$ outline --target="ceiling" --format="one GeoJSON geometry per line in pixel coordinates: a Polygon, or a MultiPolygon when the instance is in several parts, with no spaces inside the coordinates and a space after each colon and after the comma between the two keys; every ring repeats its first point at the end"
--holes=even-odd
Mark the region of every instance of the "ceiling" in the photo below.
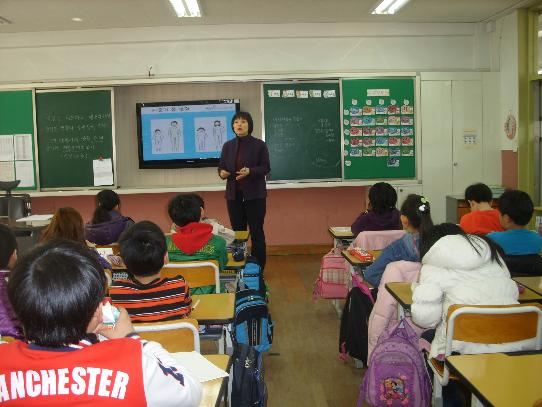
{"type": "Polygon", "coordinates": [[[525,7],[541,1],[533,0],[411,0],[394,16],[376,16],[370,14],[378,0],[203,0],[199,0],[204,17],[200,19],[178,19],[167,0],[0,0],[0,16],[12,22],[12,24],[0,25],[0,33],[118,28],[196,25],[235,24],[318,23],[404,22],[427,23],[462,22],[469,23],[485,21],[501,16],[518,7],[525,7]],[[72,21],[72,17],[81,17],[83,22],[72,21]]]}

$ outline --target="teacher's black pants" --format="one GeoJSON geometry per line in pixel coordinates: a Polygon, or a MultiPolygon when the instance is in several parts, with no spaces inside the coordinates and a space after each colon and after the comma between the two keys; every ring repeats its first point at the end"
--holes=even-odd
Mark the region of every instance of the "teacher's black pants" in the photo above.
{"type": "Polygon", "coordinates": [[[236,195],[237,200],[227,200],[228,211],[232,228],[235,231],[242,231],[247,230],[247,224],[250,232],[252,247],[251,253],[258,261],[263,271],[266,263],[266,247],[264,229],[263,229],[266,212],[266,199],[257,199],[245,201],[240,191],[236,195]]]}

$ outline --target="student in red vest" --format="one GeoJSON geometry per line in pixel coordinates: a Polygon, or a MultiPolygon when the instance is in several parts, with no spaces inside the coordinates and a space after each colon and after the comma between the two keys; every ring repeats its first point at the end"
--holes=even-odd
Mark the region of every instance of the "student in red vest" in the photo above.
{"type": "Polygon", "coordinates": [[[8,286],[9,299],[24,328],[26,342],[18,341],[0,345],[0,404],[7,406],[64,406],[97,405],[101,407],[114,406],[198,406],[201,398],[201,385],[158,343],[144,341],[135,334],[126,310],[121,309],[119,317],[112,329],[102,324],[102,303],[105,292],[106,278],[100,263],[87,248],[77,243],[64,240],[52,240],[36,248],[19,260],[11,274],[8,286]],[[108,339],[100,342],[96,332],[108,339]]]}

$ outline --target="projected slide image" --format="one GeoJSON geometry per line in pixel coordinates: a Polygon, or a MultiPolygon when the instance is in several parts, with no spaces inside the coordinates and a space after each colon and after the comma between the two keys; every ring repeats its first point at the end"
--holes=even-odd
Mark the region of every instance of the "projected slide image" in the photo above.
{"type": "Polygon", "coordinates": [[[184,149],[183,118],[172,118],[170,119],[155,119],[150,121],[152,136],[152,154],[160,154],[183,153],[184,149]]]}
{"type": "Polygon", "coordinates": [[[194,123],[196,146],[196,152],[220,152],[224,143],[227,141],[226,116],[220,116],[218,117],[198,117],[194,119],[194,123]]]}

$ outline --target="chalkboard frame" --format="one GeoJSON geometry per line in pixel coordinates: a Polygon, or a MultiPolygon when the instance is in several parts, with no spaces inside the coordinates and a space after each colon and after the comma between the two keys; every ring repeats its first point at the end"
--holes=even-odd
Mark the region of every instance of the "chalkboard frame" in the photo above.
{"type": "Polygon", "coordinates": [[[44,192],[49,191],[69,191],[92,190],[113,189],[117,189],[116,146],[115,133],[116,128],[115,123],[114,87],[79,87],[75,88],[58,88],[54,89],[48,88],[42,89],[36,88],[34,95],[35,132],[36,136],[36,148],[37,154],[36,169],[38,181],[40,184],[39,190],[44,192]],[[113,176],[113,184],[109,185],[103,185],[97,186],[93,185],[88,185],[49,187],[44,187],[41,185],[40,162],[39,144],[38,123],[38,111],[37,102],[38,94],[45,93],[89,92],[94,92],[96,91],[108,91],[110,95],[111,125],[111,153],[113,176]]]}
{"type": "MultiPolygon", "coordinates": [[[[341,84],[341,77],[328,77],[330,78],[314,79],[307,78],[301,79],[295,79],[271,81],[262,81],[261,86],[261,108],[262,140],[266,141],[265,126],[265,96],[264,85],[313,84],[325,83],[330,84],[336,84],[338,89],[338,93],[336,96],[339,101],[339,106],[337,112],[340,128],[339,127],[341,143],[342,141],[341,106],[341,92],[340,88],[341,84]]],[[[268,184],[306,183],[329,182],[343,182],[344,180],[342,175],[343,171],[342,166],[342,145],[340,152],[341,155],[339,165],[340,165],[341,177],[321,178],[286,179],[267,180],[268,184]]],[[[271,162],[271,173],[273,170],[273,162],[271,162]]]]}

